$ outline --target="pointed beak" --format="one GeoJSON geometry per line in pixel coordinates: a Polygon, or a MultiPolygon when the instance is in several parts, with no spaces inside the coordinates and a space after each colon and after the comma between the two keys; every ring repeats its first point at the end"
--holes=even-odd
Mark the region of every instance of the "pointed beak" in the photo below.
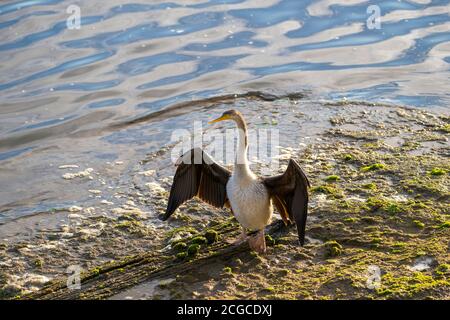
{"type": "Polygon", "coordinates": [[[222,115],[222,116],[214,120],[208,122],[208,124],[211,124],[226,120],[230,119],[231,118],[227,115],[222,115]]]}

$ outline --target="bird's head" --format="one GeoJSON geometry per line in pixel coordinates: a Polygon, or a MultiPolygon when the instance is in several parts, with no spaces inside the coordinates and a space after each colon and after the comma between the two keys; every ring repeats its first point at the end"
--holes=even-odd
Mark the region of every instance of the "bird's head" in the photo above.
{"type": "Polygon", "coordinates": [[[214,120],[208,122],[208,124],[211,124],[216,123],[222,121],[228,120],[232,120],[238,123],[242,121],[243,119],[242,114],[238,111],[233,109],[231,110],[225,111],[220,117],[214,120]]]}

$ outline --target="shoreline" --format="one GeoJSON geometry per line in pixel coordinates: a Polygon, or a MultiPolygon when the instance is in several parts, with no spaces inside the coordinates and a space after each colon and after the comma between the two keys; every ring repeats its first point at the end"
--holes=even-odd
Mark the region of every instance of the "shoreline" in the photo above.
{"type": "MultiPolygon", "coordinates": [[[[293,134],[280,152],[286,159],[293,157],[303,166],[312,184],[310,210],[306,231],[307,242],[304,248],[298,246],[295,231],[275,235],[267,254],[260,255],[247,251],[239,252],[224,260],[214,260],[206,270],[201,268],[192,274],[179,274],[174,277],[157,279],[149,286],[139,283],[145,290],[110,292],[109,296],[159,299],[358,299],[450,299],[450,222],[449,213],[450,193],[448,189],[450,168],[449,151],[450,117],[422,110],[394,106],[347,101],[321,104],[322,111],[312,115],[308,110],[315,110],[317,102],[311,102],[307,111],[297,105],[295,111],[286,110],[286,104],[294,109],[291,102],[276,102],[274,117],[280,117],[284,111],[295,122],[286,131],[293,134]],[[297,127],[318,120],[327,122],[328,126],[320,125],[314,136],[319,138],[298,149],[297,127]],[[367,279],[376,279],[370,285],[367,279]]],[[[161,160],[170,148],[163,148],[137,163],[130,172],[131,187],[120,194],[120,204],[87,207],[81,204],[65,211],[48,213],[58,222],[57,215],[72,216],[73,223],[55,224],[55,229],[36,233],[15,243],[0,242],[0,299],[21,298],[48,285],[49,279],[64,279],[67,266],[77,264],[93,278],[102,276],[105,266],[158,252],[162,259],[175,259],[179,253],[171,246],[202,235],[215,225],[225,224],[231,214],[226,210],[217,210],[195,200],[184,205],[166,225],[156,219],[164,209],[173,171],[172,165],[161,160]],[[165,168],[150,180],[144,173],[159,166],[165,168]]],[[[269,102],[253,102],[248,107],[256,119],[259,110],[266,110],[269,102]]],[[[213,254],[205,244],[193,260],[213,254]]]]}

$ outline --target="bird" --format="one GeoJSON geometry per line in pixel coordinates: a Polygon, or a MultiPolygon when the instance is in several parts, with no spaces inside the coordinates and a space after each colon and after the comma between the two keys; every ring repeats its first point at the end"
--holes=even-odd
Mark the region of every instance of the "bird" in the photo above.
{"type": "Polygon", "coordinates": [[[182,155],[176,162],[176,170],[170,192],[166,211],[162,217],[163,221],[167,220],[180,205],[195,197],[215,207],[220,208],[229,207],[242,228],[241,233],[235,243],[240,244],[247,241],[251,249],[259,253],[266,253],[266,242],[264,229],[271,222],[274,205],[280,215],[285,225],[296,224],[299,242],[302,247],[305,241],[305,231],[308,209],[308,190],[310,183],[305,173],[297,162],[291,158],[284,173],[268,177],[258,177],[251,171],[247,157],[248,145],[247,125],[243,115],[238,111],[233,109],[224,112],[220,117],[207,123],[211,124],[223,121],[234,121],[238,129],[238,140],[233,172],[214,161],[211,156],[199,147],[193,148],[182,155]]]}

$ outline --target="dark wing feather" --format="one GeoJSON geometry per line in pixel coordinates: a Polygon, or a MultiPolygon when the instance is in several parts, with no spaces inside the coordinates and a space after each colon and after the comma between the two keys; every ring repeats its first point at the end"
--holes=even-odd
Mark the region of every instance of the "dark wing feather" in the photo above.
{"type": "Polygon", "coordinates": [[[283,174],[277,175],[272,177],[264,178],[263,181],[269,192],[274,203],[286,224],[287,217],[291,221],[295,221],[297,228],[299,240],[301,245],[304,244],[308,205],[308,188],[310,184],[304,172],[295,160],[290,159],[287,169],[283,174]]]}
{"type": "Polygon", "coordinates": [[[222,208],[227,200],[226,189],[226,185],[231,174],[230,171],[213,161],[211,157],[202,150],[197,148],[194,148],[183,155],[177,162],[178,167],[176,171],[171,189],[167,208],[162,220],[168,219],[179,206],[195,196],[197,196],[202,200],[216,207],[222,208]]]}
{"type": "Polygon", "coordinates": [[[292,222],[289,216],[289,212],[285,205],[285,203],[279,196],[275,195],[271,197],[273,203],[277,209],[285,225],[288,225],[292,223],[292,222]]]}

